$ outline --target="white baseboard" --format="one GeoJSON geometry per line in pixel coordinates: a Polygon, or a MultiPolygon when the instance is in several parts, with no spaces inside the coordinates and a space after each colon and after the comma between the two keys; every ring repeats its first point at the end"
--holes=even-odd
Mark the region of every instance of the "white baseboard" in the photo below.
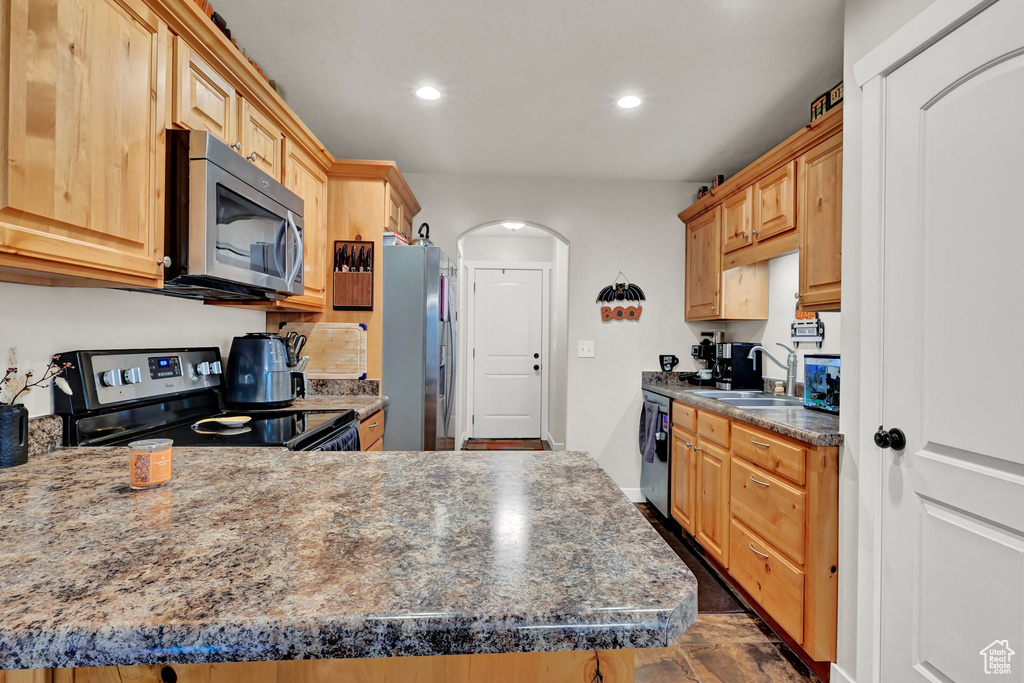
{"type": "Polygon", "coordinates": [[[834,683],[856,683],[855,679],[836,664],[832,662],[831,669],[831,681],[834,683]]]}
{"type": "Polygon", "coordinates": [[[646,498],[640,488],[621,488],[622,491],[631,502],[638,503],[642,503],[646,501],[646,498]]]}
{"type": "Polygon", "coordinates": [[[551,435],[549,431],[546,435],[546,440],[549,445],[553,451],[565,451],[565,442],[555,442],[551,435]]]}

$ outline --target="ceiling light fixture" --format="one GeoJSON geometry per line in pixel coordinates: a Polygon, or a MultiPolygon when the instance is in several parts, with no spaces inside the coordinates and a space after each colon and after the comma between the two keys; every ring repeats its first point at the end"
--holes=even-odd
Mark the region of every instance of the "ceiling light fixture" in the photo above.
{"type": "Polygon", "coordinates": [[[526,226],[525,224],[520,222],[502,222],[501,225],[506,229],[512,231],[516,231],[526,226]]]}
{"type": "Polygon", "coordinates": [[[636,108],[642,104],[642,100],[638,97],[633,95],[627,95],[622,97],[617,101],[617,105],[621,108],[628,109],[636,108]]]}
{"type": "Polygon", "coordinates": [[[441,94],[439,90],[432,86],[423,86],[416,90],[416,95],[422,99],[427,100],[436,100],[440,98],[441,94]]]}

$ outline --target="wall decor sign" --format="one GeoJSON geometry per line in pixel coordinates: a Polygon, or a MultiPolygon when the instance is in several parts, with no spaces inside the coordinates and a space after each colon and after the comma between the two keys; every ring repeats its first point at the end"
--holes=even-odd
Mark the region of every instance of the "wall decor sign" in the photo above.
{"type": "MultiPolygon", "coordinates": [[[[640,287],[629,282],[620,270],[618,275],[611,285],[602,288],[597,297],[597,303],[634,302],[646,301],[646,297],[640,287]]],[[[602,321],[628,320],[633,321],[639,320],[643,310],[641,305],[633,305],[625,306],[619,305],[617,306],[601,306],[600,312],[602,321]]]]}

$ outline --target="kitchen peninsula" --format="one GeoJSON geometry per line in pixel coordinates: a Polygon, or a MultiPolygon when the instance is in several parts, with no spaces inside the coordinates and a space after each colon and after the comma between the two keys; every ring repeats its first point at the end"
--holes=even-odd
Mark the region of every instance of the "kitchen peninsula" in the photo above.
{"type": "MultiPolygon", "coordinates": [[[[173,481],[164,488],[134,492],[127,489],[127,448],[86,448],[55,451],[0,474],[0,653],[1,670],[75,668],[74,680],[296,680],[360,672],[360,680],[379,681],[400,671],[416,672],[417,680],[459,680],[484,671],[501,672],[497,680],[578,680],[582,672],[599,670],[607,683],[633,680],[632,648],[668,647],[696,618],[696,579],[588,454],[576,452],[450,453],[390,452],[348,455],[263,448],[176,448],[173,481]]],[[[29,673],[7,671],[8,683],[29,673]]]]}

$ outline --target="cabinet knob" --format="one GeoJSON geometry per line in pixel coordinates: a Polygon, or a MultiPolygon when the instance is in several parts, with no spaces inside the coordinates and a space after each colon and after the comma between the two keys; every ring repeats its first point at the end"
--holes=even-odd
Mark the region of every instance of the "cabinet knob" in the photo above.
{"type": "Polygon", "coordinates": [[[255,152],[253,152],[247,157],[251,162],[255,163],[257,159],[257,156],[255,152]]]}
{"type": "Polygon", "coordinates": [[[237,141],[230,146],[235,149],[240,151],[242,147],[241,141],[237,141]]]}
{"type": "Polygon", "coordinates": [[[710,308],[710,310],[716,310],[716,306],[715,305],[711,305],[710,308]]]}
{"type": "Polygon", "coordinates": [[[172,265],[172,259],[168,256],[164,256],[163,258],[157,259],[156,263],[161,266],[168,268],[172,265]]]}

